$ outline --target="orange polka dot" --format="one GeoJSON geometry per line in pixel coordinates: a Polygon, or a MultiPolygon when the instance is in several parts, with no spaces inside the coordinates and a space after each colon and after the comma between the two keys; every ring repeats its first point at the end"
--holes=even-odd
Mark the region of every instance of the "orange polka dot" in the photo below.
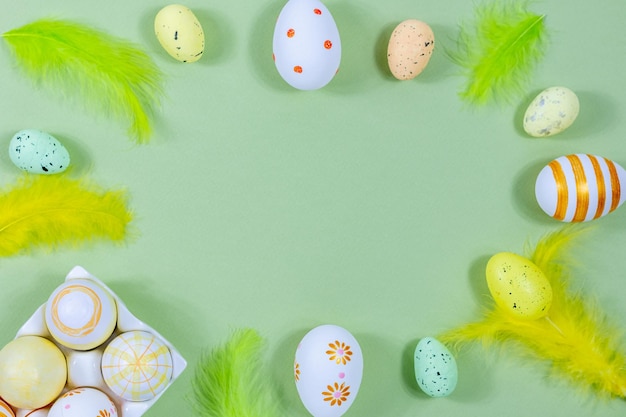
{"type": "Polygon", "coordinates": [[[274,62],[275,60],[275,55],[276,54],[272,53],[272,58],[274,62]]]}
{"type": "Polygon", "coordinates": [[[332,42],[330,40],[326,40],[324,43],[324,48],[327,49],[331,49],[332,47],[332,42]]]}
{"type": "Polygon", "coordinates": [[[302,73],[303,69],[301,66],[294,66],[294,72],[298,73],[302,73]]]}
{"type": "Polygon", "coordinates": [[[290,28],[287,32],[287,37],[292,38],[295,34],[295,30],[292,28],[290,28]]]}
{"type": "Polygon", "coordinates": [[[319,9],[317,8],[313,10],[314,13],[318,15],[321,15],[322,13],[323,12],[319,9]]]}

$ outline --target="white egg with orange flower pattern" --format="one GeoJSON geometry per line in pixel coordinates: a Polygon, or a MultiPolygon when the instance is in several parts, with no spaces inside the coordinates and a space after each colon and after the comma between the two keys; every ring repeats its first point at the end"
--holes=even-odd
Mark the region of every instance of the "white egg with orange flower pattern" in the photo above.
{"type": "Polygon", "coordinates": [[[357,395],[361,383],[363,371],[363,357],[361,349],[357,341],[352,334],[345,329],[335,325],[321,325],[308,332],[303,338],[297,348],[294,365],[294,376],[299,396],[306,409],[315,417],[338,417],[345,413],[353,403],[357,395]]]}
{"type": "Polygon", "coordinates": [[[118,417],[118,411],[116,406],[107,394],[98,389],[87,387],[82,387],[68,391],[57,399],[52,405],[48,413],[48,417],[118,417]]]}

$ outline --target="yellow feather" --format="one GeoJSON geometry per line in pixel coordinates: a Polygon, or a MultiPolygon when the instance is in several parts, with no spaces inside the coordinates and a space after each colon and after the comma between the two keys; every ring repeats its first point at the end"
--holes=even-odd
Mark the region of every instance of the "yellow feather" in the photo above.
{"type": "Polygon", "coordinates": [[[561,375],[582,388],[592,390],[601,395],[626,397],[626,355],[622,345],[622,334],[616,326],[610,323],[606,315],[591,296],[572,290],[570,284],[573,263],[572,246],[588,228],[577,225],[569,225],[542,238],[533,249],[528,249],[528,258],[541,268],[553,287],[553,302],[547,317],[536,320],[522,320],[507,314],[495,305],[486,310],[482,320],[464,325],[440,335],[439,340],[457,349],[470,342],[480,341],[487,349],[496,344],[517,345],[534,358],[550,362],[555,375],[561,375]]]}
{"type": "Polygon", "coordinates": [[[105,191],[96,186],[87,184],[83,181],[70,179],[63,175],[25,175],[11,188],[0,194],[0,256],[4,257],[28,252],[36,247],[54,249],[63,245],[74,245],[96,238],[105,238],[118,242],[123,241],[127,234],[127,225],[133,217],[126,206],[125,192],[119,191],[105,191]]]}

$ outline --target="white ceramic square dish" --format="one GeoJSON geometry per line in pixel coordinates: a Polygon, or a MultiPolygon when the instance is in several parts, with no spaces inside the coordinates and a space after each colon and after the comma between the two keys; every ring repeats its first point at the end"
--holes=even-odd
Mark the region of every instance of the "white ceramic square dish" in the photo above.
{"type": "MultiPolygon", "coordinates": [[[[65,282],[76,279],[88,279],[93,281],[109,292],[115,300],[117,307],[117,324],[113,333],[104,343],[94,349],[82,351],[70,349],[57,343],[51,335],[47,327],[45,319],[45,303],[37,309],[34,313],[18,331],[15,338],[30,335],[45,337],[55,343],[66,356],[68,369],[68,377],[64,392],[79,387],[93,387],[105,392],[115,404],[121,417],[139,417],[151,407],[184,370],[187,364],[175,347],[154,329],[137,318],[131,313],[120,298],[104,283],[80,266],[75,266],[66,277],[65,282]],[[114,393],[107,385],[104,380],[101,369],[101,361],[103,353],[108,344],[119,334],[132,331],[142,331],[150,333],[160,339],[163,344],[168,347],[171,355],[172,363],[171,377],[165,388],[149,400],[141,401],[130,401],[114,393]]],[[[16,416],[34,415],[31,410],[17,409],[16,416]]],[[[38,412],[37,416],[48,414],[45,408],[38,412]]]]}

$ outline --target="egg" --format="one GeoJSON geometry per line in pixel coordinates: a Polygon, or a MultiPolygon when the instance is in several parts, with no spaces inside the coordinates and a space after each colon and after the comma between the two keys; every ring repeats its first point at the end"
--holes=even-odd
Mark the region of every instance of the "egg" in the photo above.
{"type": "Polygon", "coordinates": [[[448,349],[448,348],[436,339],[431,337],[425,337],[420,340],[415,348],[414,359],[414,366],[416,381],[423,392],[432,397],[442,397],[450,395],[456,387],[458,380],[458,370],[455,358],[448,349]]]}
{"type": "Polygon", "coordinates": [[[70,390],[57,399],[52,405],[48,413],[48,417],[117,417],[118,413],[117,409],[115,405],[108,395],[98,389],[89,387],[83,387],[70,390]]]}
{"type": "Polygon", "coordinates": [[[42,407],[53,401],[62,391],[65,385],[67,376],[67,366],[65,357],[59,348],[52,341],[40,336],[21,336],[8,343],[0,352],[0,397],[14,407],[28,409],[34,409],[42,407]]]}
{"type": "Polygon", "coordinates": [[[421,21],[413,19],[402,21],[393,31],[388,44],[387,57],[389,68],[394,77],[400,80],[409,80],[414,78],[422,72],[426,67],[434,50],[435,42],[434,34],[429,25],[421,21]]]}
{"type": "Polygon", "coordinates": [[[154,28],[156,36],[160,44],[170,56],[181,62],[190,63],[198,61],[201,57],[204,51],[205,45],[205,38],[203,29],[199,21],[192,11],[188,7],[177,4],[171,4],[161,9],[157,14],[154,21],[154,28]]]}
{"type": "Polygon", "coordinates": [[[309,413],[316,417],[338,417],[345,413],[353,403],[358,393],[362,378],[363,370],[363,357],[361,349],[356,339],[344,328],[334,325],[327,324],[314,328],[305,335],[299,344],[296,352],[294,364],[294,375],[297,389],[300,399],[309,413]]]}
{"type": "Polygon", "coordinates": [[[554,135],[563,131],[572,125],[579,114],[580,106],[577,95],[570,88],[556,86],[548,88],[544,90],[535,97],[529,105],[524,115],[523,124],[523,128],[530,136],[537,137],[545,137],[554,135]]]}
{"type": "Polygon", "coordinates": [[[45,308],[45,319],[46,325],[53,338],[62,345],[75,350],[88,350],[103,344],[111,335],[115,329],[117,318],[117,309],[115,301],[109,292],[94,281],[89,279],[72,279],[65,282],[54,290],[47,302],[45,308]]]}
{"type": "Polygon", "coordinates": [[[304,90],[315,90],[323,87],[330,82],[338,71],[341,59],[341,44],[338,29],[332,16],[328,9],[319,0],[289,0],[282,9],[275,25],[273,40],[273,56],[276,67],[280,75],[288,84],[297,89],[304,90]]]}
{"type": "Polygon", "coordinates": [[[9,156],[12,162],[20,169],[33,174],[54,174],[62,172],[66,170],[70,163],[70,155],[66,148],[53,136],[43,131],[32,129],[27,129],[17,132],[12,138],[9,145],[9,156]]]}
{"type": "Polygon", "coordinates": [[[489,290],[497,305],[505,311],[517,318],[528,320],[534,320],[546,316],[552,303],[553,294],[551,285],[543,271],[527,258],[508,252],[502,252],[492,256],[489,260],[486,267],[486,278],[489,290]]]}
{"type": "Polygon", "coordinates": [[[15,417],[15,414],[11,407],[5,402],[0,399],[0,417],[15,417]]]}
{"type": "Polygon", "coordinates": [[[585,222],[602,217],[612,212],[623,204],[626,194],[621,192],[621,185],[626,183],[626,171],[618,164],[605,158],[588,154],[571,154],[554,159],[540,171],[535,182],[535,196],[539,206],[547,215],[564,222],[585,222]]]}
{"type": "Polygon", "coordinates": [[[155,397],[165,389],[172,376],[172,356],[167,346],[154,334],[144,331],[129,331],[116,336],[107,346],[102,357],[101,368],[105,383],[115,394],[127,400],[134,401],[146,401],[155,397]]]}

